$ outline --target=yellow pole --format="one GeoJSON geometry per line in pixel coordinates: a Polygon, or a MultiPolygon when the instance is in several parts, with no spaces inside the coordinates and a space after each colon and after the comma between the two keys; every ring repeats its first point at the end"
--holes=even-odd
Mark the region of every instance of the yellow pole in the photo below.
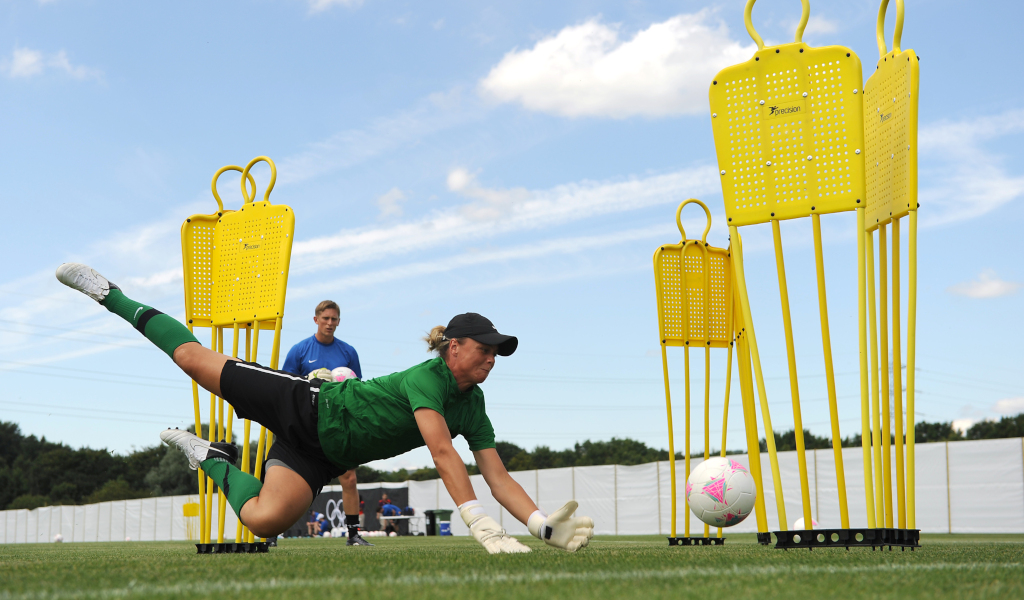
{"type": "Polygon", "coordinates": [[[874,244],[873,232],[869,231],[866,235],[867,293],[870,354],[872,428],[872,442],[874,457],[874,469],[875,517],[876,527],[884,523],[882,443],[880,418],[878,341],[877,336],[877,305],[875,297],[874,244]]]}
{"type": "Polygon", "coordinates": [[[897,511],[897,520],[899,528],[906,529],[906,503],[904,479],[904,463],[903,444],[904,438],[903,421],[902,360],[900,322],[901,307],[900,302],[900,220],[893,218],[892,223],[892,328],[893,344],[892,348],[894,405],[893,409],[894,421],[896,477],[897,511]]]}
{"type": "Polygon", "coordinates": [[[774,437],[774,431],[772,427],[765,386],[758,351],[743,269],[742,243],[736,226],[730,226],[730,239],[734,240],[734,273],[747,336],[747,340],[757,386],[766,438],[766,443],[768,451],[772,473],[778,514],[781,531],[788,531],[788,525],[774,437]]]}
{"type": "Polygon", "coordinates": [[[726,327],[726,335],[729,340],[729,345],[727,349],[727,363],[724,400],[723,417],[723,423],[721,453],[722,457],[726,457],[728,419],[731,381],[732,353],[735,340],[733,314],[734,300],[732,292],[732,286],[730,285],[730,294],[727,300],[726,327]]]}
{"type": "MultiPolygon", "coordinates": [[[[223,543],[226,524],[226,495],[222,492],[219,496],[219,502],[218,509],[219,513],[218,536],[218,543],[223,543]]],[[[225,442],[229,443],[233,442],[232,430],[233,420],[233,407],[228,403],[227,412],[227,422],[225,428],[225,442]]],[[[233,334],[232,351],[231,356],[237,358],[239,346],[239,325],[236,321],[233,326],[233,334]]]]}
{"type": "MultiPolygon", "coordinates": [[[[727,452],[727,437],[729,406],[730,395],[732,359],[732,354],[734,342],[733,313],[733,308],[732,286],[730,286],[730,295],[727,301],[726,326],[726,335],[729,340],[729,345],[727,349],[727,362],[724,401],[721,452],[721,457],[725,457],[727,452]]],[[[723,532],[721,527],[717,527],[718,538],[723,537],[723,532]]]]}
{"type": "MultiPolygon", "coordinates": [[[[206,544],[212,540],[213,524],[213,489],[215,486],[212,479],[208,478],[206,487],[207,491],[207,500],[206,502],[207,514],[206,522],[209,528],[206,532],[206,544]]],[[[213,442],[217,441],[216,436],[217,428],[216,397],[212,392],[210,395],[210,422],[208,426],[208,441],[213,442]]],[[[214,351],[218,351],[216,327],[211,325],[211,347],[214,351]]]]}
{"type": "Polygon", "coordinates": [[[779,220],[771,220],[772,227],[784,329],[786,342],[791,395],[794,419],[794,427],[803,513],[805,529],[813,529],[812,522],[808,475],[799,392],[793,333],[784,262],[780,225],[779,220]]]}
{"type": "MultiPolygon", "coordinates": [[[[267,431],[266,428],[261,426],[260,434],[258,440],[257,455],[253,475],[257,478],[261,478],[261,473],[263,462],[266,435],[267,431]]],[[[254,535],[250,530],[248,537],[247,542],[251,543],[255,541],[254,535]]]]}
{"type": "Polygon", "coordinates": [[[909,213],[908,265],[909,271],[907,349],[907,478],[907,528],[916,530],[916,496],[915,451],[916,436],[915,425],[916,418],[915,407],[916,331],[917,271],[917,211],[912,209],[909,213]]]}
{"type": "MultiPolygon", "coordinates": [[[[710,347],[705,346],[705,384],[704,439],[705,443],[704,456],[706,462],[710,457],[710,448],[709,444],[710,434],[710,421],[709,417],[710,411],[710,347]]],[[[709,525],[705,522],[704,531],[704,537],[709,537],[710,533],[709,525]]],[[[710,288],[707,288],[707,294],[710,295],[710,288]]]]}
{"type": "MultiPolygon", "coordinates": [[[[248,358],[253,362],[258,362],[258,348],[260,329],[260,322],[253,322],[254,328],[252,342],[252,351],[248,358]]],[[[246,428],[245,435],[245,445],[243,451],[244,454],[250,454],[250,430],[246,428]]],[[[243,541],[252,543],[253,537],[248,528],[243,525],[243,541]]],[[[249,471],[252,464],[251,456],[244,464],[243,470],[254,475],[259,478],[259,473],[249,471]]],[[[250,421],[246,420],[246,427],[250,427],[250,421]]]]}
{"type": "Polygon", "coordinates": [[[670,473],[671,513],[671,537],[676,538],[676,521],[677,517],[676,504],[676,477],[672,412],[670,394],[670,388],[665,341],[662,340],[661,347],[662,355],[667,414],[670,473]]]}
{"type": "MultiPolygon", "coordinates": [[[[243,419],[243,432],[244,438],[243,445],[243,451],[242,470],[246,471],[248,467],[248,459],[250,435],[250,421],[247,419],[243,419]]],[[[251,324],[246,324],[245,355],[246,362],[250,362],[251,344],[251,324]]],[[[236,532],[235,543],[243,542],[244,528],[239,518],[236,522],[236,532]]]]}
{"type": "Polygon", "coordinates": [[[277,316],[275,327],[274,338],[272,348],[272,354],[270,366],[271,369],[277,369],[278,365],[280,346],[280,338],[282,327],[282,318],[277,316]]]}
{"type": "MultiPolygon", "coordinates": [[[[218,434],[217,436],[219,441],[224,441],[225,426],[224,409],[224,402],[223,398],[218,398],[218,434]]],[[[223,353],[224,353],[224,344],[223,327],[219,326],[215,328],[218,338],[218,344],[217,351],[223,353]]]]}
{"type": "MultiPolygon", "coordinates": [[[[689,348],[687,345],[684,349],[685,375],[684,414],[684,426],[685,430],[684,445],[684,471],[688,479],[690,472],[690,367],[689,348]]],[[[690,537],[690,512],[688,502],[688,498],[684,493],[684,537],[690,537]]]]}
{"type": "Polygon", "coordinates": [[[886,225],[881,225],[879,229],[879,328],[880,358],[882,442],[883,468],[883,496],[886,528],[893,528],[891,431],[889,382],[888,333],[888,258],[886,225]]]}
{"type": "Polygon", "coordinates": [[[841,437],[838,418],[838,412],[827,309],[824,265],[819,214],[812,214],[818,289],[819,307],[829,403],[833,451],[835,459],[841,526],[844,530],[849,528],[849,519],[846,492],[845,477],[842,454],[841,437]]]}
{"type": "Polygon", "coordinates": [[[749,346],[742,329],[736,339],[737,357],[745,431],[747,442],[750,472],[755,482],[756,493],[755,504],[755,513],[759,533],[767,533],[768,529],[764,499],[763,474],[762,476],[759,444],[757,432],[755,406],[750,363],[749,346]]]}
{"type": "Polygon", "coordinates": [[[857,222],[858,264],[858,330],[861,406],[861,427],[862,457],[864,476],[866,508],[868,527],[875,529],[875,515],[871,450],[869,446],[871,442],[869,411],[867,327],[865,242],[866,236],[864,229],[865,223],[864,208],[856,208],[857,222]]]}
{"type": "MultiPolygon", "coordinates": [[[[203,533],[205,526],[205,488],[206,478],[203,470],[200,467],[197,472],[198,477],[200,530],[200,543],[206,543],[203,537],[203,533]]],[[[196,433],[198,437],[202,438],[201,421],[201,412],[199,402],[199,396],[198,385],[193,379],[192,385],[196,433]]],[[[193,332],[193,328],[191,324],[188,325],[189,332],[193,332]]]]}

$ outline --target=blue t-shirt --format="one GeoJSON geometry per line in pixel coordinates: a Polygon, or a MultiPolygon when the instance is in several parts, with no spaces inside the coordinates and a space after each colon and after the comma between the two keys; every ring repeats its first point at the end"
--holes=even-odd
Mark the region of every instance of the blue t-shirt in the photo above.
{"type": "Polygon", "coordinates": [[[306,376],[311,372],[321,368],[334,369],[340,367],[349,367],[361,380],[362,376],[357,352],[352,346],[335,337],[331,344],[324,344],[318,341],[314,335],[295,344],[289,351],[283,366],[283,370],[290,373],[306,376]]]}

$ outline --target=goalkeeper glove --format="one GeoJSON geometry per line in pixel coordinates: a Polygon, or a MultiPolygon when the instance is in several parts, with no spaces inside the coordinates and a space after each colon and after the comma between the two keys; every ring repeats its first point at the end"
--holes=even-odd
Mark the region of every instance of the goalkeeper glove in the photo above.
{"type": "Polygon", "coordinates": [[[473,500],[458,506],[460,514],[474,537],[490,554],[505,553],[527,553],[532,550],[519,542],[516,538],[509,536],[501,526],[485,513],[481,503],[477,500],[473,500]]]}
{"type": "Polygon", "coordinates": [[[330,382],[334,382],[334,378],[330,369],[325,368],[321,368],[311,372],[307,376],[307,380],[312,381],[315,379],[319,379],[330,382]]]}
{"type": "Polygon", "coordinates": [[[549,545],[572,552],[587,545],[592,537],[594,524],[592,519],[588,517],[571,517],[578,507],[577,501],[571,501],[549,516],[538,510],[529,517],[527,525],[531,534],[543,540],[549,545]]]}

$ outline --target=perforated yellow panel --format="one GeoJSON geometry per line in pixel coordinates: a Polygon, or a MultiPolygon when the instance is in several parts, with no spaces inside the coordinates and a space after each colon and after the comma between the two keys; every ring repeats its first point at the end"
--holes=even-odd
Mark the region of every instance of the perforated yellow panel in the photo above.
{"type": "Polygon", "coordinates": [[[759,49],[749,61],[719,71],[709,90],[712,125],[728,223],[738,226],[855,209],[864,200],[863,137],[862,73],[860,60],[850,49],[839,46],[812,48],[801,42],[759,49]]]}
{"type": "Polygon", "coordinates": [[[209,215],[192,215],[182,225],[181,231],[186,319],[190,325],[206,327],[210,326],[213,288],[212,260],[215,226],[220,217],[217,213],[209,215]]]}
{"type": "Polygon", "coordinates": [[[683,254],[683,244],[662,245],[654,254],[654,265],[658,304],[660,338],[665,345],[676,346],[705,347],[707,339],[706,322],[710,329],[710,347],[728,347],[731,335],[728,329],[727,312],[731,289],[730,260],[728,250],[707,246],[707,258],[710,275],[710,291],[705,285],[705,258],[698,241],[687,245],[683,254]],[[705,320],[705,296],[710,292],[710,306],[709,319],[705,320]]]}
{"type": "Polygon", "coordinates": [[[240,211],[225,214],[218,222],[214,238],[213,259],[212,321],[215,326],[245,321],[273,319],[283,314],[289,264],[294,231],[294,214],[288,206],[264,202],[246,203],[240,211]]]}
{"type": "Polygon", "coordinates": [[[866,158],[867,206],[865,225],[868,230],[872,230],[894,218],[899,218],[917,206],[917,143],[919,68],[918,58],[912,49],[901,52],[890,52],[879,60],[876,71],[866,82],[864,93],[866,158]]]}

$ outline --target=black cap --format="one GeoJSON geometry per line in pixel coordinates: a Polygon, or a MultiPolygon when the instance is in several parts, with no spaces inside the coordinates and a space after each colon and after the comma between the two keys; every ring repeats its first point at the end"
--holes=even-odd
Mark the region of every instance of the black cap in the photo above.
{"type": "Polygon", "coordinates": [[[463,313],[452,318],[446,328],[444,334],[447,339],[454,339],[467,337],[483,344],[498,346],[497,355],[508,356],[514,353],[518,345],[517,337],[500,334],[490,320],[477,313],[463,313]]]}

